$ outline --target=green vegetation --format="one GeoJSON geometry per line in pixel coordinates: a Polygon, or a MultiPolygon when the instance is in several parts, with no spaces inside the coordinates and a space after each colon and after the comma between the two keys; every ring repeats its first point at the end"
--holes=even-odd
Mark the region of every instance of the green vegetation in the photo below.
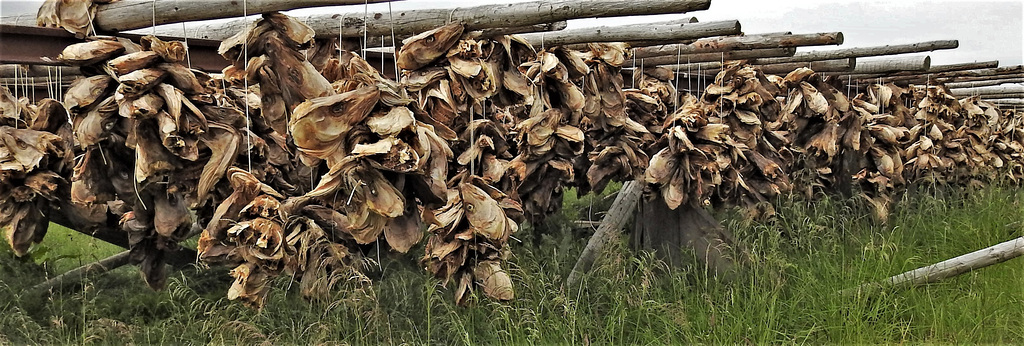
{"type": "Polygon", "coordinates": [[[527,344],[776,343],[895,343],[899,342],[1024,343],[1024,262],[1020,258],[924,287],[900,291],[886,291],[874,297],[840,296],[836,291],[1023,236],[1024,191],[989,188],[963,195],[945,192],[905,198],[894,209],[888,225],[874,225],[869,212],[854,201],[826,199],[810,203],[795,199],[780,202],[779,216],[767,223],[743,221],[736,212],[717,215],[747,246],[753,261],[746,273],[730,283],[705,277],[696,266],[671,270],[650,254],[633,254],[622,241],[604,255],[582,289],[560,287],[591,230],[572,230],[567,221],[585,219],[611,202],[602,196],[566,197],[566,210],[546,225],[550,235],[535,237],[520,231],[511,265],[518,299],[505,304],[477,298],[468,308],[454,306],[451,292],[414,265],[418,255],[383,254],[370,271],[374,279],[373,287],[356,287],[354,283],[325,302],[306,302],[281,277],[265,310],[256,312],[223,298],[230,281],[224,268],[192,269],[173,275],[165,292],[145,290],[133,268],[122,268],[84,283],[81,287],[43,299],[21,295],[22,290],[61,270],[92,260],[93,253],[112,254],[116,249],[83,249],[84,240],[61,241],[68,233],[55,230],[44,242],[52,251],[73,257],[44,260],[45,267],[30,259],[15,259],[8,249],[0,250],[0,331],[0,343],[253,344],[268,341],[272,344],[349,343],[527,344]]]}

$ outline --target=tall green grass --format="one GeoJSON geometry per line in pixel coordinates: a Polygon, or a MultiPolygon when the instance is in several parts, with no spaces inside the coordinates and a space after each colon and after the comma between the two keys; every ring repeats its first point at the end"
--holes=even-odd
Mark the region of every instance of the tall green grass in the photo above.
{"type": "Polygon", "coordinates": [[[778,216],[769,222],[750,222],[734,216],[740,213],[725,211],[716,215],[745,245],[752,258],[747,271],[728,283],[705,275],[698,265],[670,269],[652,253],[633,254],[623,240],[611,245],[581,287],[563,288],[563,281],[592,230],[574,229],[568,220],[598,218],[609,201],[601,196],[566,196],[566,212],[546,223],[543,237],[521,231],[509,264],[516,286],[516,300],[505,303],[476,298],[468,308],[453,305],[451,291],[416,267],[414,255],[381,254],[372,287],[351,285],[322,301],[308,302],[298,297],[285,277],[276,282],[266,309],[256,312],[222,298],[229,283],[225,269],[191,269],[175,275],[163,293],[144,289],[133,268],[123,268],[85,283],[82,288],[40,299],[20,295],[21,290],[43,279],[43,268],[34,262],[15,260],[6,249],[0,255],[0,343],[110,343],[173,344],[196,343],[232,344],[389,343],[488,344],[841,343],[1024,343],[1024,261],[1020,258],[927,286],[901,291],[887,290],[873,296],[843,296],[836,292],[1024,235],[1024,190],[989,188],[962,195],[948,190],[905,197],[894,209],[888,225],[875,224],[857,201],[826,199],[810,203],[796,199],[781,201],[778,216]]]}

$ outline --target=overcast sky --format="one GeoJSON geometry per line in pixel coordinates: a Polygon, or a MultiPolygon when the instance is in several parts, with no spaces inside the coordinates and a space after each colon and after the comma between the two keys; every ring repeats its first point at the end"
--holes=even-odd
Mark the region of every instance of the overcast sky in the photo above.
{"type": "MultiPolygon", "coordinates": [[[[710,10],[672,15],[571,20],[568,28],[602,25],[626,25],[696,16],[700,22],[733,19],[739,20],[746,34],[787,31],[806,33],[842,31],[846,42],[841,46],[802,48],[800,51],[895,44],[948,39],[959,39],[959,49],[930,52],[933,65],[978,61],[999,60],[1001,66],[1020,65],[1024,59],[1023,36],[1024,0],[987,1],[905,0],[876,1],[864,0],[792,0],[778,1],[756,0],[713,0],[710,10]]],[[[407,0],[390,3],[394,11],[427,8],[450,8],[514,2],[521,0],[407,0]]],[[[6,16],[24,13],[34,16],[41,0],[0,0],[0,15],[6,16]]],[[[338,13],[363,12],[363,6],[339,6],[328,9],[321,8],[290,11],[293,16],[333,12],[338,13]]],[[[386,12],[389,4],[369,4],[369,12],[386,12]]],[[[156,0],[184,2],[197,0],[156,0]]]]}

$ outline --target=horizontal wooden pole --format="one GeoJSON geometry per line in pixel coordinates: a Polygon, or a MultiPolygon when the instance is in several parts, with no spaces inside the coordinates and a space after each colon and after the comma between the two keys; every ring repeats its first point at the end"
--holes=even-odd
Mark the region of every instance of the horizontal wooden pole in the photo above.
{"type": "Polygon", "coordinates": [[[925,73],[916,75],[900,76],[890,76],[881,78],[882,82],[890,82],[919,83],[929,81],[940,82],[963,81],[968,81],[970,77],[985,77],[998,76],[1021,75],[1024,71],[1021,65],[1013,66],[984,69],[945,72],[939,73],[925,73]],[[964,77],[966,80],[959,80],[964,77]]]}
{"type": "Polygon", "coordinates": [[[985,80],[966,82],[957,82],[945,83],[946,87],[951,89],[964,88],[968,88],[988,86],[994,86],[1014,83],[1018,83],[1017,85],[1024,85],[1020,83],[1024,83],[1024,77],[1019,78],[1015,78],[997,79],[985,80]]]}
{"type": "Polygon", "coordinates": [[[633,53],[636,58],[649,58],[659,56],[669,56],[723,52],[738,50],[745,50],[830,45],[841,45],[844,39],[841,32],[789,35],[770,34],[766,35],[752,35],[721,37],[704,38],[689,44],[673,44],[636,48],[633,53]]]}
{"type": "MultiPolygon", "coordinates": [[[[389,2],[394,0],[225,0],[182,1],[122,0],[97,6],[94,24],[97,30],[103,32],[117,32],[150,27],[156,25],[193,21],[240,17],[244,13],[253,14],[313,7],[389,2]]],[[[35,16],[10,16],[0,19],[5,24],[35,26],[35,16]]],[[[169,35],[180,35],[180,31],[169,35]]]]}
{"type": "Polygon", "coordinates": [[[15,64],[5,64],[0,66],[0,78],[38,77],[50,77],[55,78],[59,75],[68,76],[74,76],[81,75],[80,67],[62,66],[23,65],[15,64]]]}
{"type": "Polygon", "coordinates": [[[558,46],[590,42],[619,42],[633,40],[653,40],[674,41],[724,35],[733,35],[741,33],[741,24],[736,20],[688,24],[684,25],[676,24],[654,25],[607,26],[573,29],[551,32],[530,33],[519,35],[536,47],[549,46],[558,46]]]}
{"type": "Polygon", "coordinates": [[[1008,106],[1024,106],[1024,98],[1017,98],[1013,99],[990,99],[985,101],[999,105],[1008,106]]]}
{"type": "Polygon", "coordinates": [[[1013,93],[1024,93],[1024,85],[1018,85],[1013,85],[995,86],[985,87],[969,88],[951,89],[951,93],[955,96],[982,95],[1002,94],[1013,93]]]}
{"type": "Polygon", "coordinates": [[[898,57],[882,57],[869,60],[861,59],[852,73],[857,74],[886,73],[900,71],[926,71],[930,66],[930,56],[920,56],[898,57]]]}
{"type": "Polygon", "coordinates": [[[768,64],[779,63],[804,62],[813,61],[881,56],[925,52],[946,49],[954,49],[958,47],[958,40],[941,40],[939,41],[932,41],[909,44],[848,48],[832,50],[824,50],[805,52],[799,52],[790,57],[763,59],[760,63],[768,64]]]}
{"type": "MultiPolygon", "coordinates": [[[[806,67],[818,72],[851,71],[856,65],[856,58],[843,59],[809,62],[777,64],[751,64],[760,68],[763,73],[772,74],[785,74],[797,69],[806,67]]],[[[722,69],[722,62],[705,62],[701,63],[684,64],[669,66],[662,66],[678,71],[676,72],[687,71],[695,74],[698,70],[702,73],[706,72],[712,74],[716,73],[722,69]]]]}
{"type": "MultiPolygon", "coordinates": [[[[985,94],[977,95],[981,97],[980,98],[988,100],[989,99],[1019,99],[1024,98],[1024,92],[1017,92],[1015,93],[1003,93],[985,94]]],[[[966,95],[961,97],[971,96],[975,95],[966,95]]]]}
{"type": "Polygon", "coordinates": [[[876,73],[854,74],[847,75],[846,77],[855,79],[874,78],[892,76],[916,76],[956,71],[970,70],[975,69],[994,68],[998,66],[998,61],[987,61],[985,62],[978,62],[942,65],[934,65],[925,71],[903,71],[888,73],[876,73]]]}
{"type": "Polygon", "coordinates": [[[685,70],[687,64],[703,62],[718,62],[734,60],[743,60],[774,56],[775,57],[792,55],[796,49],[794,48],[773,48],[769,49],[739,50],[725,52],[692,54],[676,56],[663,56],[641,59],[636,59],[638,65],[650,66],[661,65],[674,70],[678,70],[677,66],[681,66],[685,70]]]}
{"type": "MultiPolygon", "coordinates": [[[[348,37],[353,38],[374,37],[395,35],[414,35],[453,22],[465,23],[467,31],[504,27],[520,27],[579,18],[610,17],[684,13],[709,9],[711,0],[658,0],[636,1],[610,0],[549,0],[499,4],[491,4],[467,7],[427,9],[387,12],[368,12],[358,11],[336,14],[319,14],[297,18],[314,29],[318,38],[348,37]]],[[[198,37],[216,40],[222,40],[235,34],[251,23],[253,19],[240,19],[224,23],[204,24],[185,29],[190,33],[199,32],[198,37]]]]}

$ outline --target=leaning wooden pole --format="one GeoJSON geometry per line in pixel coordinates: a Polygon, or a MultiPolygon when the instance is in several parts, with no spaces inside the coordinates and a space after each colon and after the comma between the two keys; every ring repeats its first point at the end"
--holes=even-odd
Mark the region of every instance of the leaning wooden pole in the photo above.
{"type": "Polygon", "coordinates": [[[1011,259],[1024,255],[1024,236],[1015,239],[931,265],[903,273],[878,282],[864,284],[854,288],[841,291],[845,294],[865,293],[870,294],[881,290],[887,287],[902,288],[907,288],[935,282],[973,270],[1004,262],[1011,259]]]}
{"type": "MultiPolygon", "coordinates": [[[[493,4],[465,7],[427,9],[387,12],[371,12],[355,11],[347,13],[335,13],[319,14],[296,18],[314,29],[318,38],[351,37],[405,35],[414,35],[451,22],[465,23],[467,31],[504,27],[519,27],[579,18],[609,17],[681,13],[704,10],[710,7],[711,0],[658,0],[636,1],[610,0],[546,0],[503,4],[493,4]]],[[[235,34],[250,24],[253,20],[241,19],[225,23],[207,24],[187,28],[187,32],[199,32],[199,38],[222,40],[235,34]]]]}
{"type": "Polygon", "coordinates": [[[926,71],[930,66],[930,56],[911,56],[909,57],[886,57],[869,60],[860,60],[852,72],[857,74],[886,73],[900,71],[926,71]]]}
{"type": "Polygon", "coordinates": [[[642,184],[635,181],[630,181],[623,184],[612,205],[601,222],[596,232],[590,239],[566,280],[565,288],[573,288],[579,285],[584,275],[589,273],[598,256],[602,251],[607,243],[613,239],[628,221],[635,211],[643,190],[642,184]]]}
{"type": "Polygon", "coordinates": [[[31,295],[41,295],[53,290],[58,290],[62,287],[82,282],[88,275],[99,275],[129,264],[130,251],[126,250],[96,262],[91,263],[71,270],[58,276],[36,285],[26,291],[31,295]]]}

